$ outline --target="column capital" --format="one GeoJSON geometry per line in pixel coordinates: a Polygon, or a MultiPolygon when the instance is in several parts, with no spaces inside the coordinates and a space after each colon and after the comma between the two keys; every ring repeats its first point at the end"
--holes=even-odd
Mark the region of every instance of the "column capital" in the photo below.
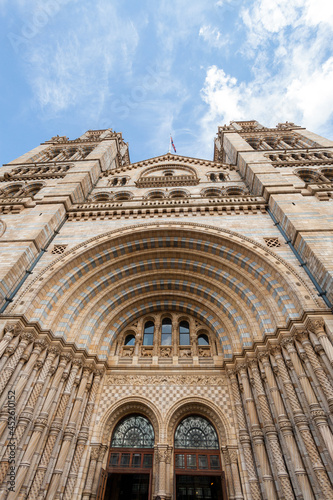
{"type": "Polygon", "coordinates": [[[321,317],[316,317],[314,318],[308,318],[306,325],[309,330],[318,335],[326,334],[325,331],[324,325],[325,325],[324,319],[321,317]]]}

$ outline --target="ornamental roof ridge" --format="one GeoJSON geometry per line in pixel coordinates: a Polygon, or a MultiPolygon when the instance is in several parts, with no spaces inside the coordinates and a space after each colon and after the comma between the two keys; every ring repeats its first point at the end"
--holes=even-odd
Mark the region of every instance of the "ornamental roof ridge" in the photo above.
{"type": "Polygon", "coordinates": [[[162,164],[166,162],[180,163],[184,164],[188,163],[193,164],[197,164],[211,166],[217,164],[220,166],[224,166],[227,168],[231,166],[231,165],[220,162],[198,158],[183,156],[175,154],[169,153],[150,158],[129,164],[131,168],[136,168],[145,167],[158,164],[162,164]]]}

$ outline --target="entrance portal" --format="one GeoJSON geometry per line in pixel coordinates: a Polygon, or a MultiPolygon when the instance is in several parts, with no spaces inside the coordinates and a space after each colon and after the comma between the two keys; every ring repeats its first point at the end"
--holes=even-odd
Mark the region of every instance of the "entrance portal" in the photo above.
{"type": "Polygon", "coordinates": [[[149,500],[149,492],[150,474],[125,474],[111,473],[109,476],[105,493],[104,500],[149,500]]]}
{"type": "Polygon", "coordinates": [[[220,476],[208,476],[180,475],[176,475],[176,499],[179,500],[224,500],[222,480],[220,476]]]}
{"type": "Polygon", "coordinates": [[[154,450],[154,431],[152,425],[144,416],[135,414],[125,417],[116,427],[111,440],[111,447],[108,459],[106,470],[102,470],[97,493],[97,500],[148,500],[151,496],[151,484],[154,450]]]}
{"type": "Polygon", "coordinates": [[[176,500],[226,500],[227,496],[224,473],[222,471],[218,439],[216,431],[210,422],[198,415],[192,415],[181,421],[176,430],[175,435],[175,449],[174,462],[176,482],[175,483],[175,496],[176,500]]]}

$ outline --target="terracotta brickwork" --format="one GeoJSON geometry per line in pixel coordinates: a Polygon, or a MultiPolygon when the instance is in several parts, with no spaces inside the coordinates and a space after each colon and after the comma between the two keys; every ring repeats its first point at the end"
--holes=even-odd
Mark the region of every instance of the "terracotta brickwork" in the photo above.
{"type": "Polygon", "coordinates": [[[333,499],[333,266],[333,143],[292,123],[278,124],[276,128],[267,128],[253,120],[218,127],[213,161],[168,154],[133,163],[122,134],[107,130],[88,131],[75,141],[58,135],[0,169],[0,499],[102,499],[104,468],[110,473],[109,456],[111,438],[119,422],[132,414],[148,418],[154,430],[154,455],[150,485],[151,499],[175,500],[175,430],[181,421],[191,415],[201,416],[212,424],[218,437],[218,456],[224,473],[227,497],[232,500],[303,499],[333,499]]]}

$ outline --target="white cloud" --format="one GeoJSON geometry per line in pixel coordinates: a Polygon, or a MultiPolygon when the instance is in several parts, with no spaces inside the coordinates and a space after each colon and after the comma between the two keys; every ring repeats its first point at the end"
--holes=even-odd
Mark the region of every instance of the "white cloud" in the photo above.
{"type": "MultiPolygon", "coordinates": [[[[333,64],[331,41],[333,37],[332,7],[328,7],[327,17],[322,11],[315,13],[316,6],[314,0],[280,0],[274,3],[269,0],[262,0],[254,3],[252,8],[242,11],[242,17],[246,31],[247,38],[241,49],[243,55],[253,62],[252,77],[239,81],[216,65],[208,67],[201,95],[208,108],[201,121],[203,145],[216,131],[216,125],[239,119],[255,119],[267,126],[274,126],[279,122],[288,120],[302,125],[311,130],[318,131],[324,126],[333,134],[333,96],[332,92],[333,64]]],[[[328,3],[321,0],[322,7],[328,3]]]]}
{"type": "Polygon", "coordinates": [[[213,28],[209,25],[205,25],[200,28],[199,32],[199,36],[201,36],[210,46],[220,48],[225,45],[229,43],[227,42],[229,41],[227,36],[223,36],[221,32],[215,27],[213,28]]]}
{"type": "Polygon", "coordinates": [[[51,115],[76,106],[82,105],[87,113],[93,114],[96,118],[103,108],[105,101],[112,91],[110,80],[115,67],[122,70],[124,78],[131,73],[133,59],[138,43],[138,34],[136,29],[130,21],[117,16],[116,10],[105,0],[100,0],[96,3],[94,11],[95,23],[91,19],[91,10],[78,6],[76,12],[77,26],[75,30],[68,31],[64,30],[56,38],[49,38],[48,43],[44,43],[46,26],[37,34],[27,46],[26,56],[28,77],[33,89],[36,101],[41,106],[43,110],[51,115]],[[112,19],[112,29],[110,29],[110,19],[112,19]]]}

